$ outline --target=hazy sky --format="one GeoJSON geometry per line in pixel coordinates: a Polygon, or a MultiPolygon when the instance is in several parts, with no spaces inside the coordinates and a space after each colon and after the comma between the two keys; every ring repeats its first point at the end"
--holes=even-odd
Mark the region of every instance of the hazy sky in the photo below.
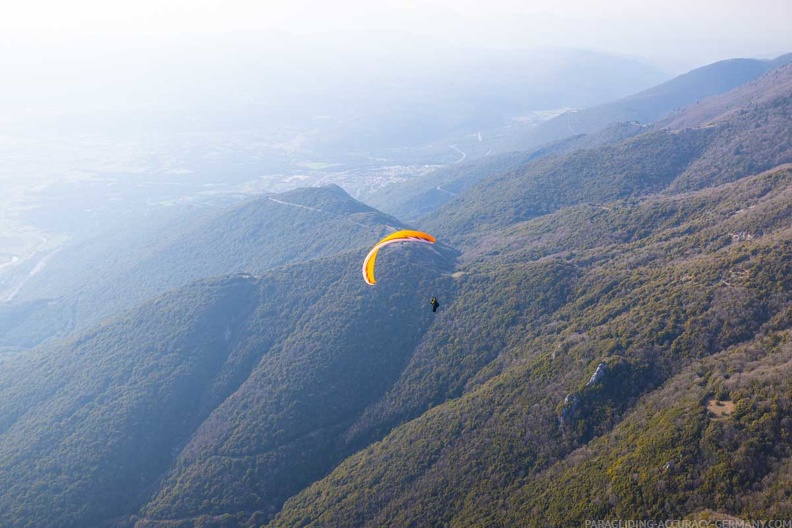
{"type": "Polygon", "coordinates": [[[100,33],[107,39],[136,37],[154,41],[161,37],[188,37],[208,33],[221,34],[265,31],[277,29],[310,38],[318,33],[345,31],[393,31],[408,32],[464,47],[505,48],[570,47],[614,52],[648,58],[675,73],[724,58],[737,57],[769,57],[792,51],[792,0],[562,0],[550,1],[512,0],[125,0],[28,0],[6,3],[0,21],[0,43],[8,50],[10,39],[73,38],[100,33]]]}

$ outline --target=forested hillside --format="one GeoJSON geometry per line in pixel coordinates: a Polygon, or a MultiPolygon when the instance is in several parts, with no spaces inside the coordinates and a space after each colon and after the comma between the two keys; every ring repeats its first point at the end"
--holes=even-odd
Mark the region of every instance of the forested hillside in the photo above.
{"type": "Polygon", "coordinates": [[[792,238],[788,220],[792,214],[792,169],[784,168],[730,185],[674,198],[656,198],[645,203],[615,202],[605,208],[579,207],[505,231],[501,243],[461,267],[454,311],[481,310],[480,283],[492,284],[494,297],[485,328],[498,323],[506,325],[505,340],[492,342],[486,332],[459,336],[457,357],[446,355],[439,341],[432,347],[436,352],[416,377],[407,373],[382,405],[416,417],[380,442],[345,461],[329,476],[288,502],[272,526],[368,526],[419,525],[555,526],[576,525],[590,518],[694,517],[711,505],[730,514],[774,519],[792,514],[789,506],[770,498],[779,495],[778,480],[788,481],[790,392],[784,376],[792,331],[792,238]],[[545,293],[522,287],[523,272],[538,268],[555,289],[545,293]],[[448,401],[421,414],[421,404],[403,405],[413,397],[427,407],[446,397],[448,401]],[[453,385],[443,378],[449,368],[455,373],[453,385]],[[753,495],[766,497],[761,505],[747,501],[753,495]],[[461,361],[476,368],[454,368],[461,361]],[[762,379],[762,390],[751,389],[762,379]],[[763,478],[776,471],[779,478],[763,478]]]}
{"type": "Polygon", "coordinates": [[[450,299],[450,287],[437,277],[450,268],[453,255],[441,249],[421,247],[393,251],[381,256],[380,288],[370,289],[360,279],[358,252],[273,271],[257,279],[248,275],[203,281],[162,296],[96,328],[66,340],[4,362],[0,377],[0,471],[3,481],[11,483],[0,495],[0,518],[16,520],[8,525],[91,526],[122,514],[131,515],[162,486],[159,497],[143,511],[157,517],[258,510],[274,512],[287,497],[326,472],[352,448],[339,439],[361,411],[393,382],[432,319],[424,297],[431,283],[436,294],[450,299]],[[158,480],[169,467],[172,475],[163,483],[158,480]],[[220,482],[238,482],[233,486],[217,487],[220,482]]]}
{"type": "Polygon", "coordinates": [[[63,334],[96,322],[170,289],[186,285],[195,280],[232,273],[260,274],[267,270],[293,262],[327,256],[360,247],[363,240],[376,239],[403,225],[397,219],[383,214],[353,199],[337,186],[296,190],[251,200],[225,210],[212,211],[201,216],[186,216],[164,224],[156,223],[144,229],[132,229],[126,234],[105,234],[59,254],[40,272],[31,277],[20,291],[15,304],[3,306],[0,312],[0,345],[31,347],[56,334],[63,334]]]}
{"type": "MultiPolygon", "coordinates": [[[[359,268],[368,248],[400,222],[352,199],[337,188],[300,190],[251,202],[176,234],[107,280],[104,287],[118,297],[112,317],[3,361],[0,373],[0,483],[0,519],[9,527],[205,528],[399,526],[578,526],[590,519],[792,518],[792,224],[792,66],[786,66],[713,101],[704,101],[649,127],[617,125],[602,136],[584,136],[462,170],[447,168],[441,187],[458,181],[457,196],[415,224],[438,237],[438,244],[393,245],[379,255],[376,286],[365,285],[359,268]],[[427,303],[433,295],[441,301],[436,314],[427,303]]],[[[30,293],[30,320],[49,304],[30,293]]]]}
{"type": "MultiPolygon", "coordinates": [[[[704,115],[711,115],[724,106],[731,108],[739,107],[736,100],[741,98],[741,103],[763,101],[783,89],[783,84],[762,76],[766,73],[780,68],[792,60],[792,55],[785,55],[770,61],[739,59],[723,61],[696,69],[657,86],[617,101],[581,110],[570,111],[531,128],[523,133],[513,130],[499,132],[504,136],[494,155],[440,169],[425,178],[410,180],[379,189],[365,199],[376,207],[406,220],[411,220],[429,213],[469,187],[490,176],[515,170],[539,157],[614,144],[645,131],[645,126],[663,117],[663,126],[673,125],[670,119],[663,116],[674,110],[686,119],[700,119],[704,115]],[[696,103],[698,109],[687,108],[683,111],[679,108],[696,103]],[[761,88],[750,83],[760,77],[761,88]]],[[[688,122],[674,128],[689,128],[701,123],[688,122]]]]}
{"type": "Polygon", "coordinates": [[[378,407],[406,420],[382,441],[346,460],[332,474],[287,502],[272,526],[370,526],[401,525],[572,526],[592,518],[789,518],[791,498],[783,483],[790,481],[790,391],[784,379],[792,327],[791,263],[792,171],[787,165],[753,176],[751,171],[787,161],[790,150],[788,92],[782,89],[768,100],[753,102],[722,121],[698,130],[654,131],[617,146],[537,161],[528,176],[515,173],[487,180],[432,216],[433,228],[465,243],[462,263],[458,266],[456,311],[475,312],[483,300],[505,311],[478,320],[508,325],[496,334],[512,338],[492,343],[485,332],[456,341],[464,353],[452,358],[440,353],[420,364],[420,376],[407,373],[378,407]],[[540,267],[555,289],[550,296],[523,286],[523,271],[540,267]],[[442,374],[460,362],[476,366],[468,371],[453,367],[455,384],[449,384],[442,374]],[[737,139],[751,143],[751,149],[723,151],[737,139]],[[468,222],[448,221],[461,210],[468,222]],[[494,286],[484,296],[475,283],[494,286]],[[703,189],[682,193],[682,187],[703,189]]]}
{"type": "Polygon", "coordinates": [[[526,151],[510,152],[443,167],[422,178],[388,185],[365,197],[366,201],[378,208],[405,220],[414,221],[430,213],[481,181],[489,177],[518,170],[539,158],[585,149],[590,149],[618,143],[645,131],[645,126],[637,123],[616,123],[594,133],[577,135],[526,151]]]}
{"type": "MultiPolygon", "coordinates": [[[[660,192],[678,192],[732,181],[792,161],[792,99],[789,92],[789,80],[792,76],[792,64],[770,73],[775,89],[767,90],[765,82],[753,84],[747,92],[754,93],[750,103],[743,104],[747,96],[729,99],[732,103],[724,105],[723,117],[692,128],[676,129],[657,128],[617,144],[544,158],[513,171],[484,180],[469,192],[456,198],[430,215],[424,222],[434,231],[459,243],[472,234],[474,238],[493,229],[550,213],[565,207],[585,203],[599,205],[616,199],[637,198],[660,192]]],[[[698,115],[698,107],[694,106],[691,111],[698,115]]]]}
{"type": "Polygon", "coordinates": [[[613,103],[562,115],[539,125],[530,131],[530,138],[523,137],[509,147],[515,151],[481,158],[436,170],[423,178],[409,180],[377,190],[364,198],[372,205],[406,220],[413,221],[452,201],[456,196],[485,179],[499,174],[531,171],[535,159],[587,149],[599,149],[616,144],[647,131],[647,125],[662,117],[653,127],[680,130],[700,126],[706,121],[712,121],[748,104],[766,103],[788,94],[789,68],[783,68],[792,58],[789,54],[772,61],[740,60],[725,61],[700,68],[651,89],[613,103]],[[678,109],[689,102],[690,108],[678,109]],[[529,145],[539,145],[525,151],[529,145]]]}

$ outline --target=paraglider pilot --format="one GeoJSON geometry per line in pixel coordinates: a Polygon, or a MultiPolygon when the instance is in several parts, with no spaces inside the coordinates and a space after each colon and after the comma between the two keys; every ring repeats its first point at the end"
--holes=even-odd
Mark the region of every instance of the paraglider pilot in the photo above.
{"type": "Polygon", "coordinates": [[[430,301],[430,303],[432,307],[433,312],[436,312],[440,304],[436,298],[437,297],[432,297],[430,301]]]}

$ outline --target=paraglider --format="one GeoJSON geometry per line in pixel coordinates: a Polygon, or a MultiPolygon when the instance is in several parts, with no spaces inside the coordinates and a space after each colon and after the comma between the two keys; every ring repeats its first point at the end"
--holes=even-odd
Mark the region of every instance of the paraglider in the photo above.
{"type": "Polygon", "coordinates": [[[364,260],[362,270],[363,276],[366,283],[373,286],[376,282],[374,276],[374,268],[377,255],[380,249],[391,244],[409,242],[435,243],[435,238],[427,233],[411,230],[400,230],[389,235],[378,242],[370,251],[364,260]]]}
{"type": "Polygon", "coordinates": [[[430,305],[432,306],[432,311],[436,313],[437,309],[439,306],[440,305],[436,297],[432,297],[430,301],[430,305]]]}

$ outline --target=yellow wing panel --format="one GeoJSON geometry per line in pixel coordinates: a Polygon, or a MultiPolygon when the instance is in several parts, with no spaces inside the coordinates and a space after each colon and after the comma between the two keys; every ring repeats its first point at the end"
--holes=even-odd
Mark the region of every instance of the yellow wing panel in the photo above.
{"type": "Polygon", "coordinates": [[[374,277],[374,269],[377,255],[379,250],[384,247],[393,243],[408,242],[436,243],[436,239],[432,236],[423,232],[412,230],[400,230],[389,235],[378,242],[370,251],[364,260],[362,271],[365,282],[370,285],[374,285],[376,281],[374,277]]]}

